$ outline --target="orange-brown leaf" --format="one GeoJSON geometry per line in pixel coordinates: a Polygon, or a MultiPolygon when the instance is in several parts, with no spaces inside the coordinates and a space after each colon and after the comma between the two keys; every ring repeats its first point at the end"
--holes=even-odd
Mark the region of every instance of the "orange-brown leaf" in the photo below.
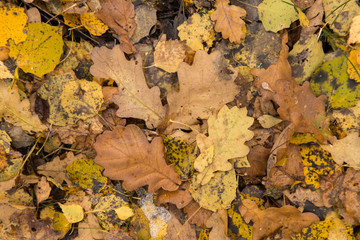
{"type": "Polygon", "coordinates": [[[149,192],[154,192],[161,188],[170,191],[175,191],[178,187],[180,183],[180,178],[172,166],[167,165],[164,158],[164,147],[161,137],[155,137],[150,144],[145,135],[140,128],[135,125],[129,125],[125,127],[119,125],[112,131],[105,131],[102,135],[98,137],[94,147],[97,153],[95,160],[96,163],[105,168],[104,175],[114,180],[124,180],[123,187],[128,190],[131,191],[145,185],[149,186],[149,192]]]}
{"type": "Polygon", "coordinates": [[[130,54],[135,52],[136,50],[130,41],[131,36],[133,35],[136,27],[135,16],[135,10],[134,6],[131,1],[121,0],[101,0],[102,9],[97,12],[96,16],[100,19],[112,29],[113,29],[118,36],[120,42],[120,46],[122,50],[126,53],[130,54]]]}
{"type": "Polygon", "coordinates": [[[229,5],[229,0],[217,0],[215,5],[216,11],[212,13],[211,18],[214,22],[216,19],[215,31],[222,33],[223,38],[228,39],[232,42],[241,43],[241,38],[242,40],[245,36],[243,29],[246,23],[240,18],[246,16],[246,11],[238,6],[233,5],[229,5]]]}
{"type": "Polygon", "coordinates": [[[315,97],[310,87],[309,82],[306,82],[300,87],[291,76],[291,67],[287,60],[288,54],[288,47],[286,46],[287,36],[283,36],[282,49],[280,53],[278,62],[266,69],[253,69],[251,73],[255,75],[259,78],[255,83],[256,87],[260,89],[264,98],[275,101],[279,105],[278,112],[282,119],[292,122],[295,126],[295,132],[311,133],[321,143],[327,144],[328,122],[326,119],[325,108],[326,96],[315,97]]]}

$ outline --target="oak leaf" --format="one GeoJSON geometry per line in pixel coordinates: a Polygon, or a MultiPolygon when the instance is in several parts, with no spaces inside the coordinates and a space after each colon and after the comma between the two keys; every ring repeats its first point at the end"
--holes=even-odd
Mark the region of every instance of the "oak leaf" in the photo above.
{"type": "Polygon", "coordinates": [[[121,0],[101,0],[102,9],[96,13],[96,16],[112,29],[113,29],[118,36],[120,43],[120,49],[129,54],[135,52],[136,50],[130,41],[131,36],[133,35],[136,27],[135,16],[135,10],[134,6],[131,1],[121,0]]]}
{"type": "Polygon", "coordinates": [[[98,78],[110,78],[116,81],[119,91],[119,95],[114,95],[113,100],[120,107],[116,114],[120,117],[129,117],[143,119],[145,120],[148,128],[152,128],[157,127],[165,116],[165,109],[162,105],[160,98],[160,88],[155,86],[149,89],[146,83],[141,63],[141,59],[138,59],[137,63],[133,60],[128,61],[118,45],[111,49],[104,47],[94,49],[91,55],[94,64],[90,69],[91,74],[98,78]]]}
{"type": "MultiPolygon", "coordinates": [[[[328,123],[326,120],[325,108],[326,96],[315,97],[311,89],[309,82],[306,82],[300,87],[291,76],[291,68],[287,59],[288,55],[288,48],[286,45],[287,39],[287,35],[284,35],[282,41],[282,49],[280,53],[278,62],[266,69],[253,69],[251,73],[259,78],[255,82],[255,86],[260,89],[262,94],[265,99],[272,100],[279,105],[278,112],[281,118],[284,120],[290,121],[294,126],[294,131],[298,132],[311,133],[321,143],[327,143],[328,123]]],[[[290,138],[293,134],[289,134],[290,138]]]]}
{"type": "Polygon", "coordinates": [[[236,106],[230,109],[225,105],[218,113],[217,117],[211,116],[208,120],[208,137],[203,134],[197,134],[197,143],[201,153],[199,157],[195,161],[194,166],[196,170],[200,172],[198,176],[202,185],[208,183],[216,171],[228,171],[233,168],[233,164],[227,161],[231,159],[243,157],[247,155],[249,151],[249,149],[244,143],[249,140],[254,136],[254,133],[248,129],[252,124],[254,120],[250,117],[247,117],[247,108],[238,109],[236,106]]]}
{"type": "Polygon", "coordinates": [[[234,81],[237,75],[236,71],[231,71],[230,75],[225,60],[221,55],[220,52],[214,52],[209,55],[204,51],[201,50],[196,52],[193,63],[191,66],[186,63],[181,63],[178,69],[178,74],[180,90],[179,92],[170,92],[167,97],[169,108],[169,117],[173,120],[189,125],[194,125],[198,123],[198,118],[202,119],[206,119],[210,116],[215,113],[223,106],[227,103],[233,100],[238,91],[238,89],[234,81]]]}
{"type": "Polygon", "coordinates": [[[271,207],[264,210],[260,210],[255,202],[248,199],[242,201],[243,205],[239,207],[241,215],[249,224],[250,220],[254,222],[253,229],[253,239],[256,240],[268,236],[276,231],[280,228],[282,231],[282,235],[284,239],[290,239],[290,236],[295,233],[299,233],[303,228],[309,226],[313,223],[319,221],[319,218],[315,214],[311,213],[301,213],[298,209],[293,206],[288,205],[280,208],[271,207]]]}
{"type": "Polygon", "coordinates": [[[149,185],[149,192],[154,192],[161,188],[170,191],[175,191],[178,187],[181,181],[178,175],[174,170],[173,166],[167,165],[164,158],[164,146],[161,137],[155,137],[150,144],[144,133],[136,125],[129,125],[125,127],[119,126],[112,131],[105,131],[102,135],[98,137],[94,147],[97,153],[95,160],[96,163],[105,168],[104,175],[114,180],[124,180],[123,187],[130,191],[145,185],[149,185]]]}
{"type": "Polygon", "coordinates": [[[238,6],[233,5],[229,5],[229,0],[217,0],[215,5],[216,11],[211,14],[211,20],[216,21],[215,30],[217,32],[221,32],[223,37],[230,40],[230,42],[241,43],[241,39],[245,38],[245,34],[243,30],[245,26],[245,22],[240,18],[246,16],[246,11],[238,6]]]}

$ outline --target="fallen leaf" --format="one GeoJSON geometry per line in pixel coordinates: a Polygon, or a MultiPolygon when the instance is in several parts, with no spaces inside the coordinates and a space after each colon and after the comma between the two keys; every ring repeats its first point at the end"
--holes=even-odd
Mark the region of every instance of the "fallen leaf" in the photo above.
{"type": "MultiPolygon", "coordinates": [[[[281,47],[281,40],[279,36],[275,33],[266,30],[262,24],[258,22],[253,22],[247,25],[247,36],[243,42],[240,46],[234,49],[236,51],[234,57],[233,57],[235,61],[251,68],[260,68],[258,67],[267,68],[273,64],[277,61],[281,47]]],[[[250,3],[253,4],[253,2],[250,3]]]]}
{"type": "Polygon", "coordinates": [[[61,233],[57,231],[53,230],[52,223],[49,218],[45,219],[37,219],[34,211],[30,209],[26,209],[19,213],[15,213],[15,214],[11,216],[11,227],[7,229],[10,231],[5,233],[3,236],[6,239],[57,239],[61,237],[61,233]]]}
{"type": "Polygon", "coordinates": [[[174,191],[165,191],[161,189],[159,190],[157,199],[156,204],[169,203],[175,204],[178,209],[184,208],[186,206],[190,203],[193,199],[189,192],[190,182],[185,182],[180,186],[178,190],[174,191]]]}
{"type": "Polygon", "coordinates": [[[287,205],[280,208],[271,207],[264,210],[260,210],[255,202],[248,199],[242,201],[243,205],[240,208],[240,213],[244,218],[246,222],[250,222],[250,220],[254,222],[253,229],[253,239],[258,240],[270,235],[279,229],[281,229],[283,239],[290,239],[291,235],[301,232],[302,229],[309,226],[313,223],[319,221],[319,218],[315,214],[311,213],[301,213],[298,209],[293,206],[287,205]]]}
{"type": "Polygon", "coordinates": [[[315,239],[333,239],[340,240],[355,239],[353,229],[350,225],[345,224],[338,214],[333,211],[328,213],[325,220],[313,224],[308,227],[303,229],[302,232],[297,234],[293,239],[309,239],[308,235],[315,239]]]}
{"type": "Polygon", "coordinates": [[[348,67],[348,61],[345,55],[340,56],[334,55],[318,69],[313,73],[311,80],[311,86],[312,90],[317,97],[322,94],[327,96],[329,105],[331,109],[346,108],[353,107],[360,98],[360,84],[354,80],[349,78],[347,71],[348,67]]]}
{"type": "Polygon", "coordinates": [[[122,207],[115,209],[115,211],[118,216],[121,220],[125,220],[133,216],[134,214],[133,210],[129,207],[127,206],[122,206],[122,207]]]}
{"type": "Polygon", "coordinates": [[[356,1],[352,0],[348,1],[340,0],[322,0],[323,4],[325,15],[326,22],[332,24],[329,24],[330,28],[337,34],[341,36],[347,36],[351,23],[352,19],[356,16],[360,14],[360,8],[356,1]]]}
{"type": "Polygon", "coordinates": [[[241,18],[246,15],[246,11],[243,9],[235,5],[229,5],[229,0],[217,0],[215,6],[216,10],[211,14],[211,20],[216,21],[215,31],[221,32],[224,39],[229,39],[230,42],[241,43],[241,41],[245,36],[246,27],[245,29],[245,22],[241,18]]]}
{"type": "Polygon", "coordinates": [[[290,1],[266,0],[264,0],[258,7],[259,18],[262,22],[267,32],[268,31],[277,32],[281,30],[290,26],[290,24],[298,19],[298,15],[293,5],[290,1]]]}
{"type": "Polygon", "coordinates": [[[24,9],[16,6],[5,5],[0,7],[0,21],[2,29],[0,35],[0,47],[4,47],[8,45],[8,40],[11,39],[17,44],[18,44],[26,40],[27,36],[27,26],[26,28],[27,20],[27,16],[25,13],[24,9]]]}
{"type": "Polygon", "coordinates": [[[186,55],[185,53],[186,47],[183,42],[181,42],[178,40],[166,40],[166,35],[163,35],[159,42],[157,44],[155,48],[154,57],[154,64],[155,66],[164,70],[170,73],[177,72],[178,68],[180,64],[184,59],[186,55]]]}
{"type": "Polygon", "coordinates": [[[103,21],[107,25],[112,29],[113,29],[118,36],[120,42],[120,46],[121,50],[128,54],[136,52],[136,50],[130,41],[131,36],[133,35],[136,27],[135,18],[135,11],[133,3],[131,1],[121,0],[105,0],[101,1],[101,10],[96,13],[97,17],[103,21]]]}
{"type": "Polygon", "coordinates": [[[39,203],[45,200],[49,197],[51,190],[51,188],[45,176],[42,176],[41,178],[35,187],[35,189],[34,189],[36,197],[37,203],[39,206],[39,203]]]}
{"type": "Polygon", "coordinates": [[[318,145],[312,145],[308,146],[301,146],[300,151],[302,157],[302,161],[304,165],[304,169],[305,183],[310,186],[316,189],[320,187],[320,176],[325,175],[330,175],[334,173],[335,167],[335,163],[330,153],[322,148],[318,145]]]}
{"type": "Polygon", "coordinates": [[[201,179],[201,185],[207,184],[210,180],[216,171],[228,171],[234,167],[228,160],[243,157],[247,155],[249,151],[249,149],[244,143],[249,140],[254,136],[253,132],[247,129],[252,125],[254,120],[250,117],[247,117],[247,109],[234,107],[230,110],[226,105],[218,112],[217,117],[211,116],[208,120],[208,136],[201,134],[197,135],[197,143],[201,153],[195,161],[194,166],[199,173],[196,178],[201,179]]]}
{"type": "Polygon", "coordinates": [[[299,39],[293,47],[289,54],[289,60],[291,67],[292,71],[292,75],[297,83],[301,84],[308,79],[317,68],[320,67],[323,62],[324,54],[322,46],[322,42],[318,41],[316,35],[312,34],[313,35],[307,35],[299,39]]]}
{"type": "Polygon", "coordinates": [[[122,207],[127,207],[130,205],[125,201],[121,198],[121,197],[114,194],[109,195],[105,196],[99,198],[97,205],[93,209],[97,217],[99,223],[103,229],[109,230],[116,227],[115,226],[115,225],[120,226],[124,223],[124,221],[120,219],[117,213],[116,214],[116,209],[118,209],[122,207]]]}
{"type": "Polygon", "coordinates": [[[214,25],[210,18],[208,14],[201,15],[198,13],[194,13],[188,20],[180,25],[177,29],[179,32],[178,37],[179,35],[180,40],[185,41],[187,45],[194,51],[201,50],[208,50],[213,44],[215,37],[214,25]]]}
{"type": "Polygon", "coordinates": [[[50,115],[48,119],[48,122],[58,126],[65,126],[69,124],[74,124],[80,120],[84,120],[96,116],[103,102],[103,95],[101,90],[101,86],[97,83],[84,80],[76,80],[71,72],[50,77],[48,81],[40,87],[38,93],[43,99],[47,100],[50,106],[50,115]]]}
{"type": "Polygon", "coordinates": [[[161,188],[170,191],[174,191],[178,188],[181,181],[178,174],[174,170],[173,166],[168,166],[165,161],[164,156],[164,146],[160,137],[154,138],[150,144],[143,132],[135,125],[129,125],[125,127],[118,126],[112,131],[105,131],[102,135],[98,137],[94,147],[97,153],[95,160],[96,163],[105,168],[104,175],[114,180],[124,180],[123,187],[128,190],[131,191],[145,185],[149,185],[149,192],[154,192],[161,188]]]}
{"type": "Polygon", "coordinates": [[[212,228],[209,235],[209,240],[220,240],[220,239],[224,240],[228,240],[231,239],[227,236],[228,228],[228,218],[227,211],[225,210],[219,210],[215,213],[213,213],[206,223],[207,228],[212,228]]]}
{"type": "Polygon", "coordinates": [[[149,35],[149,33],[152,27],[156,24],[157,20],[156,12],[157,14],[157,12],[155,8],[148,5],[142,4],[138,5],[135,9],[135,19],[136,27],[134,32],[130,40],[133,42],[137,42],[141,39],[149,35]]]}
{"type": "Polygon", "coordinates": [[[270,115],[263,115],[258,118],[257,119],[263,128],[270,128],[276,125],[281,122],[282,122],[282,120],[274,117],[270,115]]]}
{"type": "Polygon", "coordinates": [[[360,15],[353,17],[349,31],[349,37],[347,41],[348,44],[359,43],[360,43],[360,15]]]}
{"type": "Polygon", "coordinates": [[[96,15],[94,12],[86,12],[81,15],[80,16],[80,20],[82,25],[92,34],[96,36],[100,36],[105,33],[108,29],[108,26],[103,23],[96,15]]]}
{"type": "Polygon", "coordinates": [[[215,212],[217,210],[230,208],[231,202],[235,199],[236,195],[237,184],[235,170],[233,169],[229,171],[223,171],[215,172],[213,177],[206,185],[201,185],[202,178],[195,174],[192,179],[190,188],[190,192],[195,201],[198,202],[201,207],[215,212]]]}
{"type": "Polygon", "coordinates": [[[83,209],[80,205],[72,204],[64,204],[58,203],[65,217],[68,221],[70,223],[76,223],[82,221],[84,217],[84,213],[83,209]]]}
{"type": "Polygon", "coordinates": [[[0,79],[13,78],[14,78],[13,74],[9,71],[9,69],[5,66],[3,61],[0,61],[0,79]]]}
{"type": "Polygon", "coordinates": [[[86,213],[86,218],[78,224],[78,237],[74,239],[76,240],[91,239],[104,239],[105,234],[101,228],[99,224],[95,215],[91,213],[86,213]]]}
{"type": "Polygon", "coordinates": [[[59,27],[51,26],[45,23],[32,23],[28,25],[28,35],[25,42],[20,43],[16,44],[12,41],[10,44],[10,49],[9,56],[13,58],[16,62],[18,67],[22,69],[25,72],[34,74],[40,77],[44,75],[53,71],[56,66],[60,61],[61,55],[63,52],[63,42],[61,30],[59,27]]]}
{"type": "Polygon", "coordinates": [[[188,220],[183,224],[181,224],[172,213],[172,217],[170,221],[168,222],[167,227],[167,235],[162,239],[167,240],[197,240],[196,235],[195,228],[189,224],[188,220]]]}
{"type": "Polygon", "coordinates": [[[94,48],[91,56],[94,64],[90,69],[91,74],[98,78],[110,78],[116,81],[119,91],[119,95],[114,95],[113,100],[119,107],[117,114],[120,117],[129,117],[143,119],[145,120],[148,127],[153,128],[158,126],[165,116],[165,109],[162,105],[160,98],[160,91],[158,87],[153,87],[149,89],[146,83],[141,63],[141,58],[137,61],[132,60],[128,61],[125,57],[118,44],[111,50],[105,47],[98,48],[94,48]]]}
{"type": "MultiPolygon", "coordinates": [[[[309,26],[302,29],[301,35],[305,36],[314,34],[319,28],[323,26],[324,23],[323,22],[324,11],[323,7],[322,0],[316,0],[314,4],[308,9],[306,11],[306,16],[308,20],[309,18],[309,26]]],[[[301,3],[306,2],[304,1],[300,1],[301,3]]]]}
{"type": "Polygon", "coordinates": [[[66,169],[66,166],[79,159],[87,158],[82,154],[75,156],[72,152],[68,152],[66,158],[62,160],[61,160],[59,156],[55,157],[51,162],[48,162],[42,165],[38,166],[37,171],[38,169],[38,173],[47,177],[47,180],[55,184],[58,188],[62,189],[62,184],[64,180],[69,188],[70,187],[73,186],[72,182],[69,180],[66,169]]]}
{"type": "MultiPolygon", "coordinates": [[[[216,112],[227,103],[233,100],[238,91],[238,89],[234,81],[237,75],[232,69],[230,74],[226,62],[219,52],[214,52],[210,55],[203,51],[197,51],[195,55],[194,61],[191,66],[186,63],[181,63],[178,70],[178,75],[180,88],[180,92],[170,92],[167,97],[169,108],[169,117],[173,120],[185,125],[196,125],[198,122],[197,118],[206,119],[216,112]]],[[[184,125],[177,126],[184,129],[184,125]]],[[[168,130],[172,130],[170,126],[168,130]]]]}
{"type": "Polygon", "coordinates": [[[9,88],[5,82],[6,81],[0,80],[0,117],[4,118],[6,121],[11,123],[17,126],[21,126],[24,130],[29,132],[32,131],[41,132],[46,130],[48,128],[42,124],[38,116],[31,113],[30,108],[30,101],[26,98],[21,101],[19,96],[18,87],[15,85],[9,88]]]}
{"type": "Polygon", "coordinates": [[[253,69],[251,73],[260,78],[254,83],[259,90],[260,88],[264,99],[273,100],[280,106],[277,110],[281,118],[284,120],[290,121],[294,126],[293,132],[289,134],[289,140],[294,132],[307,132],[312,133],[317,140],[321,143],[327,143],[327,138],[330,133],[325,113],[325,108],[326,96],[321,96],[316,98],[311,90],[309,82],[305,82],[302,86],[299,86],[292,77],[290,65],[287,60],[288,54],[288,48],[286,45],[287,39],[287,35],[284,35],[282,41],[282,50],[281,50],[278,62],[266,69],[253,69]]]}
{"type": "Polygon", "coordinates": [[[75,161],[67,165],[66,168],[67,173],[71,181],[85,190],[88,189],[92,189],[93,192],[96,193],[100,192],[106,185],[108,181],[108,179],[102,176],[101,172],[102,172],[103,168],[94,163],[93,159],[83,158],[75,161]]]}
{"type": "Polygon", "coordinates": [[[153,202],[153,195],[149,193],[142,193],[144,194],[140,194],[141,200],[139,201],[139,205],[147,218],[150,222],[149,226],[150,228],[150,234],[152,238],[162,238],[166,236],[167,232],[166,233],[167,228],[167,224],[171,219],[172,218],[170,212],[165,209],[166,208],[160,207],[156,207],[153,202]]]}
{"type": "Polygon", "coordinates": [[[305,206],[306,202],[310,202],[316,206],[318,207],[322,207],[325,205],[324,204],[322,200],[321,191],[318,189],[314,191],[310,189],[306,189],[299,186],[300,187],[297,187],[295,192],[291,192],[288,190],[283,191],[284,196],[286,196],[291,202],[292,203],[296,205],[296,206],[303,207],[305,206]]]}
{"type": "Polygon", "coordinates": [[[352,79],[353,79],[359,83],[360,81],[360,75],[359,71],[360,67],[360,51],[358,50],[351,50],[348,57],[347,68],[347,73],[349,74],[349,78],[352,79]]]}
{"type": "Polygon", "coordinates": [[[206,222],[210,217],[213,213],[212,211],[199,207],[201,206],[194,200],[188,204],[184,209],[184,212],[187,213],[189,221],[190,224],[194,224],[203,228],[206,228],[206,222]]]}
{"type": "Polygon", "coordinates": [[[196,158],[196,147],[188,144],[184,141],[168,136],[164,138],[164,144],[167,150],[165,154],[166,158],[169,163],[174,165],[175,170],[179,175],[182,180],[190,179],[194,172],[194,162],[196,158]]]}

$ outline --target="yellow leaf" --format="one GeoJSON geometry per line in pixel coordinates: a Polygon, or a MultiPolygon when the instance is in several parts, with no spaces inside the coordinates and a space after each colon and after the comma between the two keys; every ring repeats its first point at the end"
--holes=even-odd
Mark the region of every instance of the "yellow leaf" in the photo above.
{"type": "Polygon", "coordinates": [[[274,117],[270,115],[263,115],[258,118],[258,120],[259,122],[263,128],[270,128],[276,125],[281,122],[282,122],[282,120],[274,117]]]}
{"type": "Polygon", "coordinates": [[[17,45],[15,42],[11,41],[10,46],[10,51],[9,56],[15,59],[17,64],[19,68],[28,73],[32,73],[40,77],[54,70],[55,66],[60,62],[60,58],[63,51],[63,43],[61,29],[58,27],[54,27],[44,23],[32,23],[27,26],[29,27],[28,34],[26,41],[17,45]]]}
{"type": "Polygon", "coordinates": [[[249,151],[249,149],[244,143],[253,137],[254,133],[247,129],[253,124],[253,118],[247,116],[247,109],[234,107],[230,109],[225,105],[218,113],[217,117],[211,116],[208,120],[208,130],[209,136],[207,137],[203,134],[197,135],[197,143],[201,152],[200,156],[196,159],[194,165],[196,170],[200,171],[198,178],[202,179],[201,184],[207,184],[216,171],[228,171],[234,167],[228,160],[230,159],[243,157],[247,155],[249,151]],[[211,146],[214,146],[214,153],[211,152],[211,146]],[[205,155],[210,155],[214,154],[214,156],[206,157],[205,155]]]}
{"type": "Polygon", "coordinates": [[[349,74],[349,78],[353,79],[358,82],[360,82],[360,64],[358,61],[360,54],[360,50],[352,50],[349,55],[347,63],[347,73],[349,74]]]}
{"type": "Polygon", "coordinates": [[[80,17],[81,22],[84,27],[92,34],[96,36],[100,36],[106,32],[109,29],[107,25],[106,25],[96,16],[94,12],[84,12],[80,17]]]}
{"type": "Polygon", "coordinates": [[[195,51],[203,49],[207,50],[213,45],[213,41],[215,37],[214,25],[209,16],[210,15],[204,14],[202,16],[198,13],[194,13],[188,20],[182,24],[177,28],[179,32],[179,37],[182,41],[186,41],[186,44],[195,51]],[[202,46],[204,41],[206,43],[206,47],[202,46]]]}
{"type": "Polygon", "coordinates": [[[199,203],[200,206],[206,209],[213,211],[220,209],[225,209],[230,208],[231,202],[235,199],[236,195],[237,182],[236,179],[235,170],[234,169],[225,172],[223,171],[215,172],[212,179],[208,183],[204,185],[202,183],[202,178],[199,174],[195,174],[191,181],[191,185],[189,190],[191,194],[195,201],[199,203]]]}
{"type": "Polygon", "coordinates": [[[7,121],[17,126],[21,126],[25,131],[35,131],[40,132],[45,130],[48,128],[42,124],[38,116],[32,114],[30,110],[30,101],[27,99],[20,101],[20,97],[18,92],[18,88],[15,84],[12,88],[9,88],[3,80],[0,80],[0,117],[2,117],[7,121]]]}
{"type": "Polygon", "coordinates": [[[300,23],[301,26],[304,27],[308,27],[309,25],[309,20],[306,16],[300,9],[296,8],[296,9],[298,12],[298,16],[300,23]]]}
{"type": "Polygon", "coordinates": [[[68,231],[69,230],[71,229],[71,225],[66,218],[63,213],[57,212],[55,212],[53,218],[53,224],[54,230],[63,232],[62,233],[62,237],[65,236],[68,231]]]}
{"type": "Polygon", "coordinates": [[[27,34],[27,28],[25,27],[27,22],[27,16],[24,11],[24,9],[16,6],[11,6],[7,5],[0,8],[0,23],[1,27],[0,36],[0,47],[6,46],[8,39],[12,39],[16,44],[20,44],[18,43],[25,41],[27,34]]]}
{"type": "Polygon", "coordinates": [[[115,211],[118,216],[121,220],[125,220],[133,216],[134,214],[134,212],[130,207],[126,206],[122,206],[122,207],[115,209],[115,211]]]}
{"type": "Polygon", "coordinates": [[[79,119],[84,120],[96,116],[103,102],[103,96],[101,86],[97,83],[84,80],[76,80],[70,72],[65,74],[49,77],[49,80],[39,89],[38,93],[43,99],[48,100],[50,107],[50,115],[47,121],[55,125],[62,126],[76,123],[79,119]]]}
{"type": "Polygon", "coordinates": [[[59,203],[58,203],[63,212],[63,213],[65,217],[69,223],[76,223],[81,221],[84,217],[84,213],[83,209],[80,205],[74,204],[67,205],[59,203]]]}

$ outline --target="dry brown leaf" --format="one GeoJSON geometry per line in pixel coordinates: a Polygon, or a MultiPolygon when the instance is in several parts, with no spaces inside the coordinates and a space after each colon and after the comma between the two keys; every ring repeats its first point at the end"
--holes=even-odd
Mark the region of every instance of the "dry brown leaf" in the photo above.
{"type": "Polygon", "coordinates": [[[239,207],[240,212],[245,221],[249,224],[250,220],[254,222],[253,229],[253,239],[257,240],[270,235],[280,229],[282,230],[282,239],[290,239],[291,235],[298,233],[304,228],[309,226],[313,223],[319,221],[319,218],[315,214],[311,213],[301,213],[298,209],[293,206],[284,206],[280,208],[271,207],[264,210],[260,210],[255,202],[248,199],[242,201],[243,205],[239,207]]]}
{"type": "Polygon", "coordinates": [[[118,36],[120,42],[120,46],[121,50],[128,54],[133,53],[136,51],[130,40],[131,37],[134,33],[136,27],[135,16],[135,10],[134,6],[131,1],[121,0],[101,0],[102,9],[96,13],[96,16],[112,29],[113,29],[118,36]]]}
{"type": "Polygon", "coordinates": [[[231,239],[227,236],[228,228],[228,217],[227,210],[221,209],[223,210],[218,210],[217,212],[212,214],[212,216],[207,220],[206,225],[208,228],[212,228],[212,229],[209,235],[209,240],[227,240],[231,239]]]}
{"type": "Polygon", "coordinates": [[[126,59],[124,54],[117,44],[112,50],[105,47],[95,48],[94,49],[91,55],[94,64],[90,69],[91,74],[98,78],[110,78],[116,81],[117,85],[118,85],[119,95],[113,95],[113,101],[120,107],[116,114],[120,117],[129,117],[143,119],[145,120],[148,128],[154,128],[158,126],[165,116],[165,109],[162,105],[160,98],[160,89],[156,86],[149,89],[146,83],[143,71],[140,56],[138,61],[133,60],[129,61],[126,59]]]}
{"type": "Polygon", "coordinates": [[[186,51],[186,46],[184,42],[180,42],[179,40],[170,40],[166,41],[166,35],[163,35],[159,42],[158,43],[155,48],[154,57],[154,64],[155,66],[164,70],[170,73],[177,72],[178,68],[180,64],[184,59],[186,55],[185,53],[186,51]]]}
{"type": "Polygon", "coordinates": [[[323,0],[317,0],[306,12],[306,16],[308,20],[309,18],[309,26],[302,29],[301,35],[309,35],[313,34],[324,24],[322,20],[323,20],[324,12],[322,1],[323,0]]]}
{"type": "Polygon", "coordinates": [[[164,156],[164,146],[161,137],[155,137],[150,144],[145,135],[140,128],[135,125],[129,125],[125,127],[118,126],[112,131],[106,131],[98,137],[94,147],[97,153],[95,160],[96,163],[105,168],[104,175],[114,180],[124,180],[123,187],[130,191],[145,185],[149,185],[149,192],[154,192],[161,188],[170,191],[175,191],[181,182],[179,176],[172,166],[167,165],[164,156]]]}
{"type": "Polygon", "coordinates": [[[187,221],[182,225],[173,213],[172,216],[171,220],[167,223],[167,235],[162,239],[167,240],[197,240],[196,236],[195,227],[190,225],[187,221]]]}
{"type": "Polygon", "coordinates": [[[191,224],[195,224],[204,228],[206,228],[206,223],[213,213],[212,211],[202,208],[200,206],[197,202],[193,200],[192,202],[187,205],[184,209],[184,212],[187,213],[190,225],[191,224]]]}
{"type": "Polygon", "coordinates": [[[176,205],[178,209],[184,208],[186,206],[191,202],[193,198],[192,197],[189,192],[190,182],[184,182],[186,183],[182,184],[178,190],[170,192],[171,191],[166,191],[161,189],[160,188],[159,193],[156,204],[168,203],[168,202],[176,205]]]}
{"type": "Polygon", "coordinates": [[[215,30],[217,32],[221,32],[223,37],[230,40],[230,42],[241,43],[241,41],[245,36],[245,32],[242,30],[245,26],[245,22],[240,18],[246,16],[246,11],[238,6],[233,5],[229,5],[229,0],[217,0],[215,5],[216,9],[211,15],[211,20],[216,21],[215,30]]]}
{"type": "Polygon", "coordinates": [[[261,92],[264,98],[275,102],[280,106],[277,110],[281,118],[294,124],[294,131],[297,132],[311,133],[321,143],[327,144],[327,140],[329,131],[328,122],[326,119],[325,108],[326,96],[315,97],[311,89],[309,82],[306,82],[300,87],[291,76],[291,68],[287,59],[288,55],[287,39],[287,35],[284,35],[282,41],[282,50],[281,50],[278,62],[266,69],[253,69],[251,73],[255,75],[259,78],[255,82],[256,87],[261,90],[261,92]]]}
{"type": "MultiPolygon", "coordinates": [[[[178,74],[180,90],[179,92],[170,92],[167,97],[169,105],[169,118],[187,125],[196,125],[198,122],[197,118],[206,119],[210,116],[218,112],[219,109],[227,103],[233,100],[238,91],[238,86],[233,82],[237,75],[235,71],[232,70],[230,75],[226,63],[221,53],[217,51],[209,54],[202,50],[198,50],[195,55],[193,64],[191,66],[186,63],[181,63],[178,69],[178,74]]],[[[184,128],[183,124],[181,127],[184,128]]]]}
{"type": "Polygon", "coordinates": [[[39,180],[35,188],[35,192],[37,201],[37,204],[45,200],[49,197],[51,190],[51,188],[49,182],[47,181],[45,176],[42,176],[39,180]]]}

